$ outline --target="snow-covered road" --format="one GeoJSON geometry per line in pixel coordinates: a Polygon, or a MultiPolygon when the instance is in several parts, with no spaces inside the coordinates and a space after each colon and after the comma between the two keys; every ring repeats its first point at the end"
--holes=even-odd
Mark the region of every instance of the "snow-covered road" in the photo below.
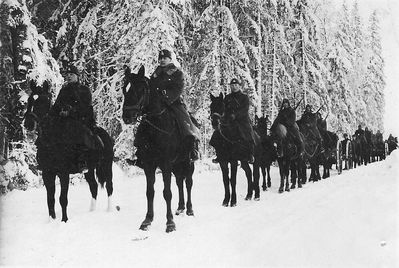
{"type": "MultiPolygon", "coordinates": [[[[145,181],[144,176],[127,177],[116,165],[114,179],[114,204],[121,207],[121,211],[106,212],[107,202],[105,190],[100,190],[96,211],[89,213],[90,195],[86,181],[70,187],[69,196],[69,220],[66,224],[60,222],[60,207],[58,203],[59,188],[57,188],[56,221],[49,221],[47,214],[46,195],[44,187],[23,192],[14,191],[1,198],[0,255],[0,266],[29,266],[104,267],[245,267],[399,267],[398,240],[398,204],[399,154],[396,150],[387,160],[348,171],[317,183],[307,183],[304,188],[281,194],[277,193],[279,181],[277,168],[272,169],[272,187],[266,192],[261,192],[261,201],[244,201],[246,190],[246,178],[240,169],[237,187],[238,193],[238,206],[233,208],[221,207],[224,192],[220,171],[196,171],[193,192],[193,204],[195,217],[175,216],[177,231],[169,234],[165,233],[166,209],[162,194],[163,183],[161,177],[157,176],[155,199],[155,218],[149,233],[137,230],[146,214],[145,181]]],[[[173,210],[177,205],[177,187],[173,185],[173,210]]]]}

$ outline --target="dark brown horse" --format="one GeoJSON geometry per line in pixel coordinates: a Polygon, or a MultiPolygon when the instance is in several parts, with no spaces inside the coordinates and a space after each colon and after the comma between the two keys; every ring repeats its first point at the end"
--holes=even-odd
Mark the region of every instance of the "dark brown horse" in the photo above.
{"type": "MultiPolygon", "coordinates": [[[[210,143],[215,149],[218,161],[222,171],[223,181],[225,192],[225,196],[221,205],[228,207],[230,201],[230,206],[234,207],[237,203],[236,184],[238,161],[241,161],[241,167],[245,172],[247,180],[247,194],[244,200],[248,200],[252,199],[254,190],[252,176],[252,172],[248,162],[241,160],[243,156],[248,154],[248,146],[239,142],[240,137],[236,129],[235,129],[225,121],[224,116],[225,110],[224,97],[222,93],[216,97],[210,94],[211,103],[210,106],[210,110],[212,125],[215,130],[211,139],[210,143]],[[230,177],[229,174],[229,163],[230,165],[230,177]]],[[[260,190],[259,192],[259,185],[255,192],[255,199],[259,201],[260,190]]]]}
{"type": "Polygon", "coordinates": [[[147,186],[146,194],[147,198],[147,213],[145,218],[140,227],[141,230],[148,230],[154,218],[154,210],[153,206],[154,194],[155,172],[157,168],[161,168],[164,184],[163,196],[166,202],[167,212],[166,232],[171,232],[176,230],[176,226],[173,218],[171,207],[172,194],[171,189],[171,178],[172,172],[175,176],[177,185],[179,189],[179,202],[177,214],[180,214],[185,208],[183,183],[186,182],[187,195],[187,215],[194,216],[191,199],[191,191],[193,183],[192,177],[194,170],[194,164],[186,157],[190,148],[180,143],[182,139],[172,109],[163,100],[163,95],[155,88],[151,87],[149,79],[145,75],[145,68],[142,66],[137,74],[131,72],[129,68],[125,66],[125,75],[123,89],[124,98],[122,119],[127,124],[132,124],[141,121],[139,126],[142,136],[146,138],[137,148],[141,152],[140,156],[143,168],[146,176],[147,186]]]}
{"type": "Polygon", "coordinates": [[[253,168],[254,184],[256,189],[257,182],[259,182],[259,176],[260,178],[259,169],[260,169],[262,173],[263,179],[262,187],[263,191],[267,191],[267,187],[271,187],[270,167],[272,163],[277,159],[277,154],[271,138],[268,134],[268,125],[269,121],[268,116],[264,117],[255,116],[255,125],[254,130],[260,138],[260,144],[257,146],[255,146],[255,160],[253,168]],[[267,176],[267,182],[265,181],[267,176]]]}
{"type": "MultiPolygon", "coordinates": [[[[55,180],[57,175],[60,179],[61,191],[59,200],[62,208],[62,221],[66,222],[68,219],[67,212],[69,181],[69,174],[77,173],[76,166],[76,152],[71,149],[71,144],[67,144],[57,134],[57,129],[62,125],[62,120],[56,117],[48,115],[49,110],[51,106],[51,96],[48,83],[44,82],[43,86],[39,86],[32,80],[31,85],[32,93],[28,100],[28,108],[25,116],[24,125],[27,130],[31,131],[38,130],[38,137],[36,141],[37,149],[37,160],[42,171],[42,176],[47,192],[47,200],[49,216],[54,219],[56,218],[54,206],[55,204],[55,180]]],[[[103,148],[98,150],[90,150],[88,165],[89,170],[84,176],[89,185],[92,197],[91,210],[95,210],[95,203],[98,191],[98,185],[95,178],[95,173],[101,185],[106,187],[108,196],[108,210],[112,209],[111,199],[113,191],[112,175],[113,151],[113,140],[103,128],[96,127],[95,131],[103,143],[103,148]]]]}

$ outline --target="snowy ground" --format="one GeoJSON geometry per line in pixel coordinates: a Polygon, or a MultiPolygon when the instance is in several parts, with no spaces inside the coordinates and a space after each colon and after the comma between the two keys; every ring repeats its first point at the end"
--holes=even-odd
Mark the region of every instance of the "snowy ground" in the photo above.
{"type": "MultiPolygon", "coordinates": [[[[58,217],[56,221],[50,221],[47,216],[45,188],[31,189],[25,192],[14,191],[1,198],[0,266],[53,266],[138,267],[304,267],[399,267],[398,240],[398,201],[399,149],[387,160],[356,169],[317,183],[306,184],[304,188],[281,194],[277,193],[279,179],[276,167],[272,171],[272,188],[262,193],[260,201],[244,201],[246,183],[243,172],[239,171],[238,188],[238,206],[233,208],[222,207],[223,189],[220,171],[196,173],[193,191],[193,202],[195,217],[175,216],[177,232],[165,234],[166,211],[162,193],[163,184],[159,175],[156,183],[155,204],[155,219],[149,232],[137,230],[146,213],[145,180],[144,176],[128,177],[115,166],[115,181],[114,204],[121,207],[121,211],[106,212],[107,200],[105,190],[100,190],[96,212],[88,212],[90,200],[89,189],[85,182],[70,187],[69,198],[69,220],[66,224],[60,222],[60,207],[57,201],[56,212],[58,217]]],[[[172,209],[176,209],[177,201],[176,185],[173,185],[172,209]]],[[[57,200],[59,192],[57,187],[57,200]]]]}

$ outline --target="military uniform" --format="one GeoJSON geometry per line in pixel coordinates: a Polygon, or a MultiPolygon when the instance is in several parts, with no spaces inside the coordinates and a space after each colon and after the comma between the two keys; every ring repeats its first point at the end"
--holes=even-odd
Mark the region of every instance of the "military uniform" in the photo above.
{"type": "MultiPolygon", "coordinates": [[[[95,122],[92,101],[92,97],[90,89],[86,86],[78,82],[71,82],[64,85],[61,89],[53,106],[50,111],[49,115],[53,118],[51,121],[54,129],[55,139],[62,144],[66,144],[66,148],[75,154],[77,170],[75,171],[79,172],[87,169],[87,163],[89,160],[89,150],[101,150],[103,146],[101,139],[94,133],[96,124],[95,122]]],[[[78,75],[77,68],[72,66],[67,68],[67,73],[73,73],[78,75]]]]}
{"type": "Polygon", "coordinates": [[[173,63],[163,67],[159,65],[152,75],[150,79],[150,86],[154,88],[163,95],[165,103],[171,108],[173,112],[176,117],[180,132],[183,138],[189,136],[193,136],[197,140],[199,140],[199,131],[195,124],[193,123],[181,96],[183,92],[184,86],[184,77],[182,71],[177,68],[173,63]]]}
{"type": "MultiPolygon", "coordinates": [[[[286,127],[288,132],[292,135],[294,142],[298,147],[299,154],[303,154],[304,150],[304,143],[300,135],[299,128],[296,122],[296,113],[294,109],[289,106],[285,108],[283,107],[281,108],[278,115],[273,124],[271,128],[272,132],[275,129],[278,124],[282,124],[286,127]]],[[[280,150],[277,154],[282,155],[282,146],[280,146],[280,150]]],[[[289,104],[288,100],[284,99],[283,104],[285,102],[289,104]]]]}

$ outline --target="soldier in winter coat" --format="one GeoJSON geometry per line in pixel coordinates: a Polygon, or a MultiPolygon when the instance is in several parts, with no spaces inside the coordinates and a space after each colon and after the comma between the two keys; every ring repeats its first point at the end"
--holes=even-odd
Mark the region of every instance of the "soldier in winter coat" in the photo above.
{"type": "MultiPolygon", "coordinates": [[[[304,143],[301,137],[299,132],[299,128],[296,122],[296,114],[295,110],[291,107],[289,102],[288,99],[283,99],[282,104],[282,106],[277,117],[274,122],[271,128],[273,131],[278,124],[282,124],[286,127],[288,132],[293,136],[294,143],[298,146],[298,152],[301,156],[304,152],[304,143]]],[[[283,154],[282,150],[282,146],[279,146],[279,149],[277,153],[280,158],[283,154]]]]}
{"type": "Polygon", "coordinates": [[[354,135],[357,137],[362,136],[364,134],[364,130],[362,129],[361,125],[358,125],[358,129],[356,130],[354,135]]]}
{"type": "Polygon", "coordinates": [[[300,120],[299,121],[300,124],[306,124],[308,129],[310,129],[314,136],[320,146],[321,151],[324,151],[323,140],[321,136],[320,132],[317,126],[318,120],[316,114],[317,113],[313,113],[311,104],[307,104],[305,108],[305,110],[300,120]]]}
{"type": "MultiPolygon", "coordinates": [[[[199,131],[187,110],[182,98],[182,94],[184,90],[184,76],[182,71],[172,63],[172,58],[171,51],[165,49],[160,51],[158,57],[159,65],[151,76],[150,79],[150,86],[163,95],[163,101],[171,110],[176,119],[179,129],[180,135],[182,136],[183,144],[189,147],[189,156],[190,161],[195,161],[199,159],[199,131]]],[[[145,137],[142,137],[141,133],[142,129],[139,127],[136,137],[135,145],[138,149],[141,144],[145,142],[145,137]]],[[[136,151],[137,161],[137,165],[141,166],[140,152],[136,151]]]]}
{"type": "Polygon", "coordinates": [[[96,124],[93,111],[91,90],[87,86],[83,85],[79,82],[79,74],[78,69],[74,66],[68,66],[65,72],[65,78],[66,82],[61,89],[53,106],[50,112],[50,116],[56,118],[56,135],[60,138],[62,143],[71,144],[77,154],[77,171],[82,172],[87,172],[88,151],[96,148],[95,139],[93,133],[94,128],[96,124]]]}
{"type": "Polygon", "coordinates": [[[254,160],[254,153],[255,137],[249,116],[249,97],[242,92],[240,83],[235,77],[230,81],[231,93],[227,95],[224,100],[225,106],[225,115],[229,115],[228,116],[227,120],[239,131],[239,135],[245,143],[249,145],[250,153],[248,157],[248,161],[253,164],[254,160]]]}

